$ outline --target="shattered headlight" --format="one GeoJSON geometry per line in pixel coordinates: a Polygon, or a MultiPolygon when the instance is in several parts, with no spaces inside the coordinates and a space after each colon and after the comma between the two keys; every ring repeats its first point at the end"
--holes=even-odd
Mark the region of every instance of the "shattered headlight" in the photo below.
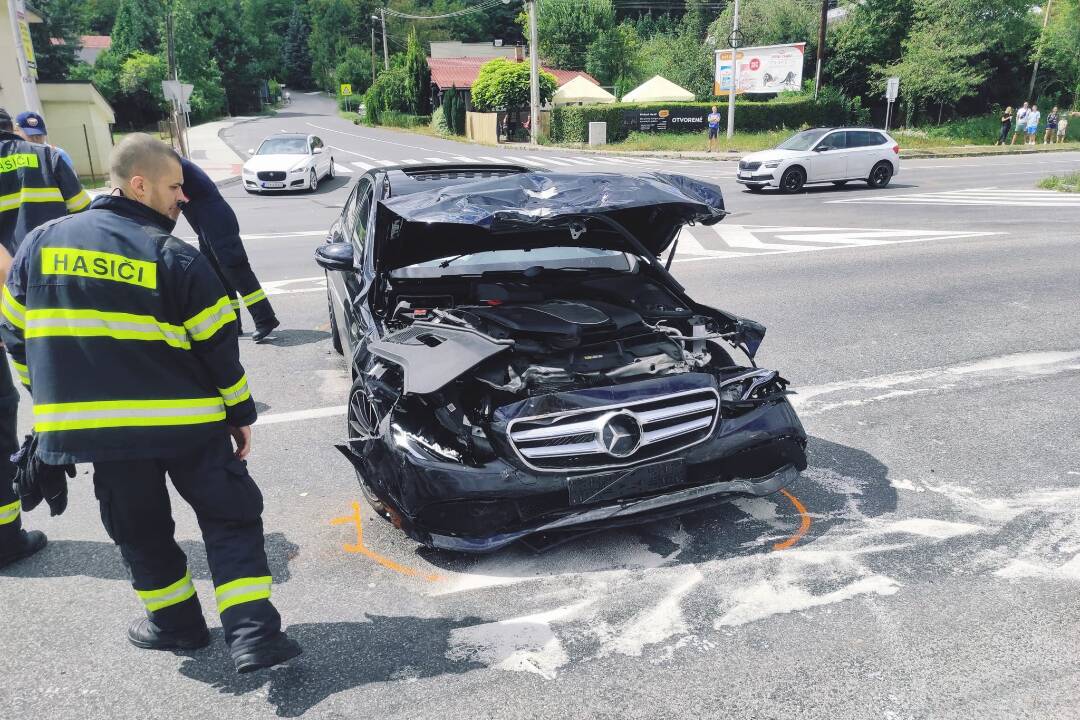
{"type": "Polygon", "coordinates": [[[770,385],[774,384],[778,381],[783,382],[776,370],[757,369],[739,375],[721,382],[720,389],[721,403],[735,403],[752,400],[757,396],[768,390],[770,385]]]}

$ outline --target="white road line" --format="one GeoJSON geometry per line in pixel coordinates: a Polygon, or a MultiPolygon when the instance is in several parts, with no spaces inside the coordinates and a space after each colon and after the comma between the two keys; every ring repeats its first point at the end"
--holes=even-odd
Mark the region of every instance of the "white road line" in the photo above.
{"type": "Polygon", "coordinates": [[[330,417],[345,415],[347,411],[347,406],[333,406],[327,407],[262,415],[256,421],[256,426],[293,422],[311,419],[330,417]]]}
{"type": "Polygon", "coordinates": [[[452,156],[452,159],[467,163],[474,163],[477,161],[473,158],[462,156],[452,156]]]}
{"type": "Polygon", "coordinates": [[[380,166],[384,167],[388,167],[397,166],[399,163],[395,161],[385,160],[376,160],[375,162],[380,166]]]}
{"type": "Polygon", "coordinates": [[[426,157],[424,159],[430,162],[440,164],[444,164],[449,162],[447,159],[435,157],[426,157]]]}
{"type": "Polygon", "coordinates": [[[366,163],[359,161],[352,161],[351,164],[364,170],[373,169],[374,165],[366,163]]]}
{"type": "Polygon", "coordinates": [[[343,152],[370,160],[374,161],[376,158],[343,148],[339,147],[334,147],[335,150],[343,152]]]}
{"type": "Polygon", "coordinates": [[[595,166],[597,161],[589,161],[583,160],[562,156],[557,159],[564,161],[573,165],[586,166],[595,166]]]}
{"type": "Polygon", "coordinates": [[[399,164],[406,165],[410,165],[419,164],[421,161],[414,159],[409,158],[405,159],[399,160],[399,164]]]}
{"type": "Polygon", "coordinates": [[[509,161],[504,159],[490,156],[477,156],[479,160],[480,160],[496,164],[510,164],[509,161]]]}
{"type": "Polygon", "coordinates": [[[713,232],[728,246],[734,248],[748,248],[756,250],[779,250],[802,251],[808,250],[807,246],[772,243],[765,244],[754,235],[750,230],[738,225],[727,225],[722,229],[716,226],[705,228],[700,228],[700,232],[713,232]]]}
{"type": "Polygon", "coordinates": [[[380,138],[353,132],[347,132],[340,130],[307,122],[306,125],[326,131],[362,139],[371,142],[375,142],[429,152],[439,152],[446,155],[454,155],[454,153],[428,148],[385,140],[380,138]]]}
{"type": "Polygon", "coordinates": [[[545,167],[544,163],[528,157],[511,155],[506,155],[505,157],[510,160],[520,163],[536,167],[545,167]]]}
{"type": "Polygon", "coordinates": [[[335,162],[334,170],[336,174],[352,174],[353,170],[344,164],[338,163],[335,162]]]}
{"type": "Polygon", "coordinates": [[[572,164],[563,160],[547,156],[544,156],[544,162],[562,166],[571,166],[572,164]]]}

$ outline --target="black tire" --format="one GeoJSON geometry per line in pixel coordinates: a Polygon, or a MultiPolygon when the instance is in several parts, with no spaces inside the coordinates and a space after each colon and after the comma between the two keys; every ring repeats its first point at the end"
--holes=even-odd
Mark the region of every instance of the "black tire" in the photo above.
{"type": "Polygon", "coordinates": [[[331,297],[330,293],[328,288],[327,296],[329,317],[329,321],[332,345],[335,352],[340,355],[344,355],[343,347],[339,333],[331,297]]]}
{"type": "Polygon", "coordinates": [[[835,180],[837,181],[832,181],[832,184],[837,187],[841,187],[845,186],[848,182],[848,180],[835,180]]]}
{"type": "MultiPolygon", "coordinates": [[[[367,432],[374,419],[371,415],[369,396],[362,379],[356,379],[350,389],[347,416],[347,441],[355,452],[363,452],[362,444],[351,439],[357,437],[367,432]],[[362,413],[368,416],[364,421],[359,418],[362,413]]],[[[390,515],[385,504],[378,498],[364,479],[360,471],[356,468],[356,475],[362,494],[367,502],[380,517],[389,520],[390,515]]]]}
{"type": "Polygon", "coordinates": [[[318,178],[316,170],[313,167],[310,172],[310,184],[309,191],[312,193],[316,192],[318,188],[318,178]]]}
{"type": "Polygon", "coordinates": [[[746,184],[745,186],[750,192],[755,193],[761,193],[765,186],[761,184],[746,184]]]}
{"type": "Polygon", "coordinates": [[[879,188],[885,188],[889,183],[893,174],[892,164],[886,161],[883,161],[876,164],[873,168],[866,182],[870,187],[879,188]]]}
{"type": "Polygon", "coordinates": [[[794,166],[787,169],[783,174],[780,181],[780,188],[781,192],[789,194],[796,193],[801,191],[806,181],[806,174],[802,167],[794,166]]]}

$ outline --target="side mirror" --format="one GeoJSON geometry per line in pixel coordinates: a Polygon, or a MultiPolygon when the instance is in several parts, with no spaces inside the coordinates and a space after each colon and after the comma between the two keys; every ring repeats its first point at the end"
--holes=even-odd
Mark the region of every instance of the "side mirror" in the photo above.
{"type": "Polygon", "coordinates": [[[827,145],[820,145],[814,148],[815,153],[816,152],[823,152],[828,151],[832,149],[832,147],[827,145]]]}
{"type": "Polygon", "coordinates": [[[315,262],[324,269],[331,271],[350,272],[354,271],[354,254],[352,245],[348,243],[327,243],[318,247],[315,252],[315,262]]]}
{"type": "Polygon", "coordinates": [[[322,154],[323,152],[323,148],[319,147],[315,147],[317,148],[313,148],[312,153],[315,154],[322,154]]]}
{"type": "Polygon", "coordinates": [[[253,148],[248,148],[247,151],[249,155],[254,155],[255,153],[255,149],[253,148]]]}

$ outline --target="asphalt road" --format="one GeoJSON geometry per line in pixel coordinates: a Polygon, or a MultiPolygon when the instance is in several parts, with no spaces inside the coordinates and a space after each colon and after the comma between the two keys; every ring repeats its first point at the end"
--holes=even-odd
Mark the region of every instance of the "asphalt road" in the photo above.
{"type": "MultiPolygon", "coordinates": [[[[306,654],[291,666],[240,678],[232,672],[219,632],[210,650],[157,654],[128,646],[123,631],[140,609],[117,553],[100,526],[86,467],[73,484],[69,511],[59,519],[31,512],[26,523],[51,535],[44,553],[0,573],[1,644],[0,718],[552,718],[1058,718],[1079,717],[1080,462],[1075,415],[1080,389],[1080,203],[1035,189],[1040,176],[1080,166],[1080,154],[910,161],[888,189],[832,188],[791,196],[749,194],[734,183],[732,163],[592,159],[556,150],[523,153],[353,126],[331,115],[325,100],[297,95],[286,113],[232,127],[225,139],[242,150],[274,131],[315,129],[351,174],[323,184],[316,194],[254,198],[233,185],[224,190],[240,216],[249,254],[284,323],[273,344],[241,343],[244,361],[262,412],[250,466],[265,495],[267,540],[278,607],[306,654]],[[540,556],[518,547],[480,559],[421,551],[362,504],[352,471],[331,445],[343,436],[347,369],[330,347],[324,287],[311,257],[364,163],[479,156],[524,158],[562,170],[673,171],[718,181],[733,214],[716,230],[695,228],[681,240],[673,269],[698,300],[759,320],[770,328],[758,359],[791,379],[810,439],[811,466],[787,495],[735,500],[718,510],[576,540],[540,556]]],[[[176,500],[177,531],[212,626],[216,625],[205,555],[191,510],[176,500]]]]}

